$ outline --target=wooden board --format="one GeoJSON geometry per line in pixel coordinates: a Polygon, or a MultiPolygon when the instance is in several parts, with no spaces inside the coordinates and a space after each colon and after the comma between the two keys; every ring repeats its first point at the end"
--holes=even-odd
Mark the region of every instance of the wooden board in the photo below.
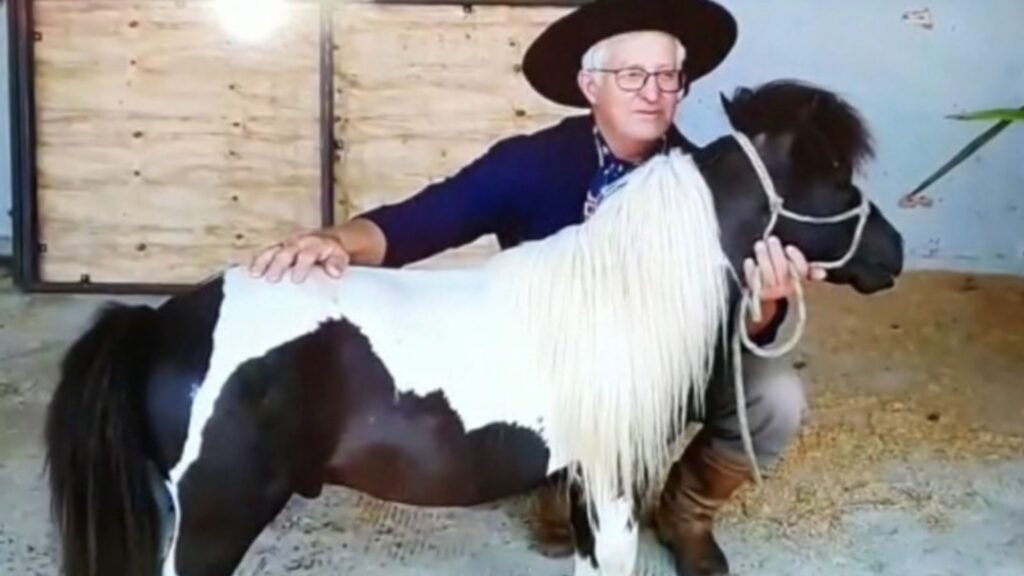
{"type": "Polygon", "coordinates": [[[34,7],[37,35],[35,46],[36,70],[38,191],[42,281],[159,283],[194,282],[231,262],[245,260],[256,247],[319,224],[319,7],[314,3],[292,2],[288,23],[267,42],[248,46],[227,38],[204,0],[36,0],[34,7]]]}
{"type": "MultiPolygon", "coordinates": [[[[499,139],[539,129],[576,110],[555,106],[532,91],[520,70],[521,57],[530,41],[549,23],[569,10],[565,7],[475,6],[471,11],[459,6],[392,5],[343,3],[334,8],[336,137],[342,146],[335,169],[338,194],[337,219],[343,219],[375,206],[404,198],[430,183],[448,176],[478,156],[499,139]]],[[[494,238],[487,238],[448,255],[455,261],[494,250],[494,238]]]]}
{"type": "MultiPolygon", "coordinates": [[[[178,283],[196,281],[232,262],[245,262],[257,248],[319,224],[319,3],[293,0],[288,23],[265,43],[246,45],[227,37],[204,0],[35,0],[37,146],[40,267],[42,282],[178,283]]],[[[336,135],[342,147],[336,158],[337,219],[341,220],[373,206],[400,199],[460,169],[500,138],[541,128],[571,111],[550,104],[531,91],[518,67],[528,41],[569,7],[389,5],[332,0],[336,45],[336,135]]],[[[474,248],[493,249],[493,239],[485,239],[474,248]]]]}

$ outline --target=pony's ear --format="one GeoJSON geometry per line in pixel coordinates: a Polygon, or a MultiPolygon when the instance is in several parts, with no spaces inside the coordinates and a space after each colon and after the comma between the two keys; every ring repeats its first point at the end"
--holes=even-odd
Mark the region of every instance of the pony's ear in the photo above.
{"type": "Polygon", "coordinates": [[[730,124],[734,128],[736,128],[736,124],[735,119],[733,114],[732,103],[730,99],[726,95],[724,92],[720,92],[720,100],[725,114],[730,124]]]}
{"type": "Polygon", "coordinates": [[[740,116],[740,112],[736,109],[740,107],[753,96],[753,92],[747,88],[738,88],[731,100],[725,93],[720,92],[720,98],[722,106],[732,128],[736,130],[743,130],[743,122],[740,116]]]}

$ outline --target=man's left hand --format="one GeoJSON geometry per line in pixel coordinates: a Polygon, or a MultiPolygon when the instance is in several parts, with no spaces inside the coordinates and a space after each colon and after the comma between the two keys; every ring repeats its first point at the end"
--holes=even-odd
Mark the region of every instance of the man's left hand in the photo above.
{"type": "Polygon", "coordinates": [[[760,298],[763,303],[774,303],[775,301],[788,298],[795,293],[795,284],[796,280],[790,270],[790,266],[794,266],[801,281],[823,281],[826,276],[826,270],[810,266],[801,251],[793,246],[787,246],[784,250],[780,240],[772,235],[767,241],[758,241],[754,246],[755,258],[748,258],[744,263],[744,269],[748,286],[753,284],[755,278],[759,276],[761,285],[760,298]]]}

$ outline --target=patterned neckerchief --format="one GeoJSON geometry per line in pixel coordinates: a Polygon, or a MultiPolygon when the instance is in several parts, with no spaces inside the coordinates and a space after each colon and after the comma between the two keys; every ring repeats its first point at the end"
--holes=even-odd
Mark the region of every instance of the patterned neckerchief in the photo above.
{"type": "MultiPolygon", "coordinates": [[[[598,168],[591,181],[584,204],[583,211],[584,220],[589,219],[604,200],[611,196],[618,187],[613,185],[621,178],[636,168],[638,164],[621,160],[614,155],[595,125],[593,134],[599,162],[598,168]]],[[[664,153],[668,141],[663,135],[662,140],[662,152],[664,153]]]]}

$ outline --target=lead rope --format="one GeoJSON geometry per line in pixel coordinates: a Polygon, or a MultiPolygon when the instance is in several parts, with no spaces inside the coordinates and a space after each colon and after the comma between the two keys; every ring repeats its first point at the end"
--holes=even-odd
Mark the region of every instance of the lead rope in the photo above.
{"type": "MultiPolygon", "coordinates": [[[[732,365],[734,377],[734,392],[744,451],[751,464],[755,483],[760,486],[763,480],[754,449],[748,424],[744,384],[742,372],[741,343],[755,355],[765,358],[777,358],[789,353],[794,349],[801,338],[806,324],[806,307],[801,278],[794,265],[790,264],[789,271],[794,283],[798,316],[793,333],[784,343],[771,347],[762,347],[753,342],[747,330],[745,319],[749,310],[752,319],[757,323],[762,320],[761,299],[761,281],[759,276],[755,276],[752,286],[745,288],[735,270],[730,267],[734,279],[740,287],[742,295],[737,311],[732,342],[732,365]]],[[[843,256],[831,262],[812,263],[811,266],[828,270],[840,268],[848,263],[859,247],[870,211],[870,202],[861,192],[861,201],[858,206],[837,215],[821,217],[798,214],[785,209],[782,197],[778,194],[768,171],[750,140],[743,133],[733,132],[733,137],[747,156],[755,171],[768,200],[770,215],[769,223],[761,237],[766,240],[771,236],[780,216],[801,222],[813,224],[830,224],[842,222],[857,217],[858,221],[850,246],[843,256]]]]}

